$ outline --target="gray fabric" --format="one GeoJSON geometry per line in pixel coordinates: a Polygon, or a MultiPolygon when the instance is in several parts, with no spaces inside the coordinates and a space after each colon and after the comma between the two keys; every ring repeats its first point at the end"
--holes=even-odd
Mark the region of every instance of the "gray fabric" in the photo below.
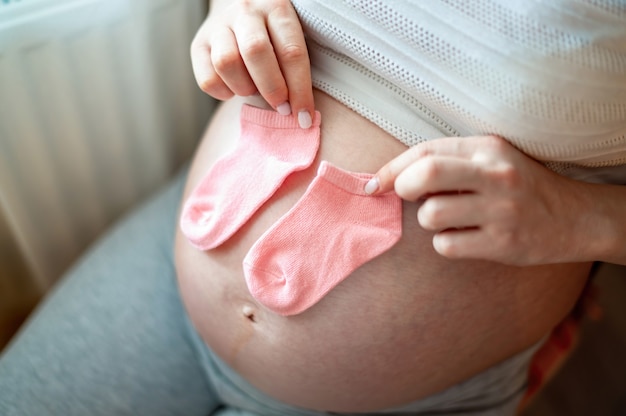
{"type": "Polygon", "coordinates": [[[174,224],[183,182],[182,175],[172,186],[116,226],[67,274],[0,359],[0,416],[63,415],[107,416],[122,415],[207,415],[209,409],[217,408],[217,401],[198,365],[185,329],[183,308],[177,294],[172,252],[174,224]]]}

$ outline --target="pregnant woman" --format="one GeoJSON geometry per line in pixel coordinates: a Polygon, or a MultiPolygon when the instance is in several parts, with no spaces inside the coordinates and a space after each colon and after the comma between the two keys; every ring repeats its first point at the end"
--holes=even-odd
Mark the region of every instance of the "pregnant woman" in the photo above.
{"type": "Polygon", "coordinates": [[[312,1],[213,1],[209,15],[190,48],[196,77],[202,90],[224,101],[215,113],[198,148],[181,192],[181,181],[121,225],[71,273],[5,355],[0,363],[0,408],[6,414],[37,414],[36,410],[53,409],[49,414],[240,414],[271,415],[373,414],[514,415],[526,388],[529,362],[553,329],[570,313],[586,284],[594,261],[626,262],[623,207],[626,153],[625,7],[610,1],[517,4],[503,1],[456,2],[312,1]],[[173,261],[171,257],[171,231],[177,222],[173,261]]]}

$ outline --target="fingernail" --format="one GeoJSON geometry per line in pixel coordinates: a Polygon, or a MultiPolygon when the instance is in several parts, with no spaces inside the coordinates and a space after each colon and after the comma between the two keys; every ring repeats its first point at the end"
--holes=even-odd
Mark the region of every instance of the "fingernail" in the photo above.
{"type": "Polygon", "coordinates": [[[312,124],[312,120],[310,114],[305,110],[303,110],[298,113],[298,121],[299,125],[302,129],[306,129],[310,128],[312,124]]]}
{"type": "Polygon", "coordinates": [[[277,112],[281,115],[286,116],[290,114],[291,114],[291,108],[289,102],[284,102],[276,107],[277,112]]]}
{"type": "Polygon", "coordinates": [[[379,183],[377,178],[373,178],[369,181],[368,181],[364,188],[365,193],[370,195],[377,191],[379,188],[379,183]]]}

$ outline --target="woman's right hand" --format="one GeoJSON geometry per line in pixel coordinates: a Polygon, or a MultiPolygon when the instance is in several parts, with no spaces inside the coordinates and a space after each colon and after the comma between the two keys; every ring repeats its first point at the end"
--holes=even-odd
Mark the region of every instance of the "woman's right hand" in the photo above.
{"type": "Polygon", "coordinates": [[[211,3],[209,15],[196,34],[191,45],[191,55],[194,74],[201,89],[216,99],[225,100],[235,95],[244,96],[259,94],[275,109],[283,115],[292,114],[297,117],[301,127],[310,128],[314,107],[309,58],[301,25],[294,9],[288,0],[215,0],[211,3]]]}

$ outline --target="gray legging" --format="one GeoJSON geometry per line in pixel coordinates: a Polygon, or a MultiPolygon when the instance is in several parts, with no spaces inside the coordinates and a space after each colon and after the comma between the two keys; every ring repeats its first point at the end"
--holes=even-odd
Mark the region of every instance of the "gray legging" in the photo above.
{"type": "MultiPolygon", "coordinates": [[[[185,177],[181,173],[167,188],[119,223],[92,248],[62,280],[47,298],[0,358],[0,415],[118,416],[207,415],[229,416],[240,415],[318,415],[322,413],[293,408],[266,397],[240,378],[213,354],[201,341],[188,322],[177,291],[173,258],[173,237],[177,210],[185,177]]],[[[512,415],[526,383],[525,371],[534,347],[467,381],[438,394],[387,413],[454,415],[512,415]]]]}

